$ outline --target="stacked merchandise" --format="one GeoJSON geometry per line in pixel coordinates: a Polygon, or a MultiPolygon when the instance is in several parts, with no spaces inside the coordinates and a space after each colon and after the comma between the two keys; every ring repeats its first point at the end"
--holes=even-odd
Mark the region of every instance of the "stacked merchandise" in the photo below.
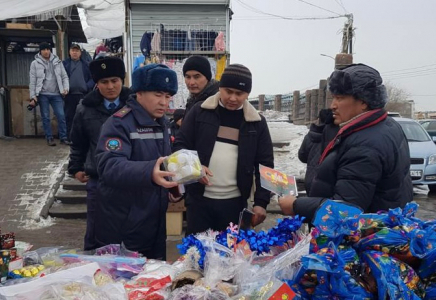
{"type": "Polygon", "coordinates": [[[363,214],[361,209],[343,202],[327,200],[320,207],[313,222],[314,228],[311,233],[306,235],[301,228],[302,220],[298,217],[279,220],[276,226],[267,231],[244,230],[232,224],[223,232],[210,231],[183,239],[182,244],[178,246],[182,256],[174,263],[146,259],[120,245],[108,245],[91,253],[55,248],[43,248],[23,254],[24,267],[42,265],[42,270],[36,268],[34,277],[13,278],[14,271],[0,289],[0,299],[59,299],[164,300],[212,299],[216,300],[317,299],[436,299],[436,221],[423,221],[415,217],[418,205],[410,202],[404,209],[392,209],[385,213],[363,214]]]}

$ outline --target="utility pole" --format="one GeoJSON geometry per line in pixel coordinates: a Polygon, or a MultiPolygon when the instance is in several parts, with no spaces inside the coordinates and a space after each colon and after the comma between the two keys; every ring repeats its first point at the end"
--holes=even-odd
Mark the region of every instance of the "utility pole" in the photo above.
{"type": "Polygon", "coordinates": [[[353,50],[352,48],[353,46],[354,29],[353,24],[353,14],[347,14],[346,16],[348,20],[347,21],[344,25],[342,43],[342,49],[341,53],[351,54],[352,56],[353,50]]]}

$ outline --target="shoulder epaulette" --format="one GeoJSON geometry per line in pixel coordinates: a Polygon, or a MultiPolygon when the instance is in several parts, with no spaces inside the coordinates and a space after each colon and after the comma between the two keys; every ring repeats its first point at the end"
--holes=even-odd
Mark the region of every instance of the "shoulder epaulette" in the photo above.
{"type": "Polygon", "coordinates": [[[124,106],[124,107],[112,115],[115,117],[122,118],[128,114],[132,109],[130,107],[126,106],[124,106]]]}

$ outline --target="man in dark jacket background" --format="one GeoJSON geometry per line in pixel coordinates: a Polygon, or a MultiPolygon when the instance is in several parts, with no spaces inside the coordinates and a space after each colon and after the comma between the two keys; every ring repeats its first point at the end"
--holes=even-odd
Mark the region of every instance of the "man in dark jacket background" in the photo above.
{"type": "Polygon", "coordinates": [[[183,66],[183,74],[185,79],[185,83],[190,93],[189,97],[186,104],[186,110],[185,114],[197,103],[205,100],[218,92],[219,82],[213,79],[212,78],[211,66],[207,58],[202,56],[192,56],[188,58],[183,66]]]}
{"type": "Polygon", "coordinates": [[[409,172],[410,166],[410,157],[408,143],[399,124],[387,116],[387,112],[383,109],[388,100],[385,86],[378,71],[368,66],[361,64],[355,64],[332,73],[329,83],[329,89],[333,96],[331,107],[333,111],[334,123],[341,128],[336,136],[324,150],[320,158],[316,176],[313,181],[309,196],[296,199],[292,196],[286,196],[279,199],[279,203],[285,214],[305,216],[310,223],[321,203],[326,199],[343,200],[359,206],[366,212],[372,212],[385,211],[391,208],[403,207],[408,202],[413,201],[413,188],[409,172]]]}
{"type": "Polygon", "coordinates": [[[187,229],[187,235],[205,231],[211,229],[219,231],[224,230],[228,227],[230,222],[237,224],[240,212],[246,207],[253,185],[253,176],[255,176],[254,213],[253,225],[255,226],[263,222],[266,216],[266,208],[270,200],[270,192],[260,186],[259,164],[274,168],[273,149],[270,134],[265,120],[247,100],[252,86],[251,72],[244,65],[232,64],[226,68],[221,78],[219,92],[203,102],[197,103],[185,117],[174,146],[174,150],[187,149],[197,151],[206,175],[199,183],[186,185],[187,229]]]}
{"type": "Polygon", "coordinates": [[[160,170],[161,166],[165,156],[171,153],[168,123],[165,114],[172,96],[177,92],[178,86],[176,73],[164,65],[150,64],[134,71],[132,75],[132,90],[137,95],[131,95],[126,106],[109,118],[103,126],[96,151],[99,179],[95,234],[98,246],[124,243],[128,250],[138,251],[148,258],[165,260],[166,254],[166,213],[169,201],[177,201],[169,195],[167,189],[177,186],[177,182],[170,182],[165,179],[166,176],[176,176],[172,173],[160,170]]]}
{"type": "Polygon", "coordinates": [[[71,138],[72,144],[70,148],[70,156],[68,170],[69,173],[81,182],[86,182],[87,198],[87,226],[83,249],[88,250],[96,248],[95,235],[94,237],[95,217],[98,177],[95,154],[96,149],[101,127],[106,120],[115,112],[124,106],[129,96],[133,92],[128,88],[122,86],[125,75],[125,67],[123,61],[117,58],[112,58],[108,57],[91,62],[90,67],[93,78],[97,84],[97,89],[86,95],[77,108],[71,132],[71,138]]]}
{"type": "Polygon", "coordinates": [[[170,136],[172,145],[175,141],[175,138],[182,124],[183,118],[185,114],[185,109],[176,109],[173,114],[173,118],[172,118],[170,123],[171,137],[170,136]]]}
{"type": "Polygon", "coordinates": [[[65,104],[64,108],[67,128],[67,133],[70,138],[73,119],[75,114],[76,108],[80,101],[86,94],[92,90],[94,86],[94,82],[91,75],[88,64],[82,57],[82,47],[78,44],[74,43],[70,46],[69,53],[70,57],[63,61],[63,64],[69,78],[70,87],[69,92],[65,97],[65,104]]]}
{"type": "Polygon", "coordinates": [[[306,193],[309,194],[312,181],[316,174],[316,168],[319,163],[319,159],[323,151],[329,142],[334,138],[340,128],[333,123],[333,115],[331,109],[321,109],[318,118],[318,122],[311,124],[308,134],[305,136],[298,153],[298,157],[300,161],[307,164],[305,179],[305,185],[306,193]]]}

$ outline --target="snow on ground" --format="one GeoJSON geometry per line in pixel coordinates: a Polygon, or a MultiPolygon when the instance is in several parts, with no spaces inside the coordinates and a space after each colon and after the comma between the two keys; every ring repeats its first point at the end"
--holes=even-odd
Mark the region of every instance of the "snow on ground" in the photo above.
{"type": "Polygon", "coordinates": [[[289,121],[289,113],[276,111],[272,110],[268,110],[260,112],[266,119],[267,122],[278,121],[289,121]]]}
{"type": "Polygon", "coordinates": [[[308,133],[307,127],[303,125],[296,125],[286,122],[268,122],[268,125],[273,143],[289,143],[289,145],[281,148],[274,147],[275,168],[289,176],[295,176],[302,179],[304,178],[306,170],[306,164],[301,163],[298,158],[298,151],[306,134],[308,133]]]}
{"type": "Polygon", "coordinates": [[[54,192],[53,187],[60,179],[63,174],[62,170],[64,165],[68,161],[65,159],[58,162],[49,164],[38,173],[33,172],[24,174],[22,177],[26,179],[27,182],[31,182],[36,179],[38,179],[40,185],[43,189],[35,191],[30,194],[24,195],[19,195],[21,200],[21,205],[26,205],[27,214],[20,225],[21,228],[26,229],[38,229],[50,226],[54,224],[54,218],[49,217],[46,219],[40,218],[40,212],[50,197],[53,197],[54,192]]]}

